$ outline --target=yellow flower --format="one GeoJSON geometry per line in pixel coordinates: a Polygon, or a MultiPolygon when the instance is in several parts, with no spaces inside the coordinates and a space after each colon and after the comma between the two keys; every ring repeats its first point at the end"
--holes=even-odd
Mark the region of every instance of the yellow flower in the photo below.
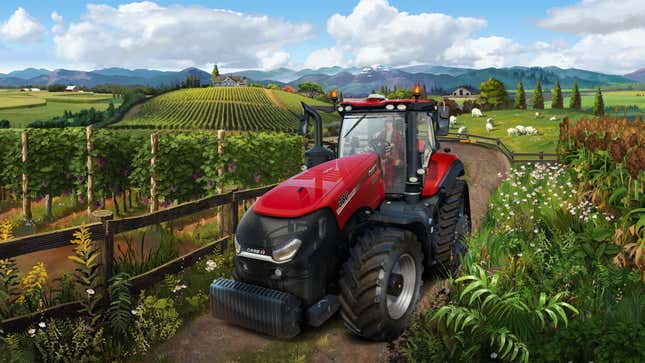
{"type": "Polygon", "coordinates": [[[47,280],[48,276],[44,262],[39,262],[31,268],[31,270],[25,275],[21,281],[24,289],[27,292],[34,292],[38,290],[42,290],[47,280]]]}
{"type": "Polygon", "coordinates": [[[9,219],[5,219],[1,221],[0,222],[0,240],[7,240],[12,239],[14,238],[13,231],[14,226],[10,220],[9,219]]]}

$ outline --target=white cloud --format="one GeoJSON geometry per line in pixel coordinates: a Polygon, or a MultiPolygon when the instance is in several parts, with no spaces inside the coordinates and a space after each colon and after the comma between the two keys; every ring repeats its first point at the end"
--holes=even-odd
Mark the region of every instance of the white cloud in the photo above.
{"type": "Polygon", "coordinates": [[[51,29],[54,34],[61,34],[65,31],[64,21],[63,17],[55,11],[51,13],[51,18],[54,23],[54,24],[51,29]]]}
{"type": "Polygon", "coordinates": [[[296,24],[262,15],[253,15],[225,10],[194,6],[174,5],[163,7],[153,2],[143,1],[114,7],[106,5],[88,5],[87,10],[79,22],[70,23],[64,30],[60,19],[60,28],[54,39],[57,56],[68,60],[90,63],[100,66],[111,66],[174,68],[217,63],[228,68],[272,67],[285,64],[290,58],[286,50],[288,46],[301,42],[312,35],[312,27],[308,24],[296,24]]]}
{"type": "Polygon", "coordinates": [[[2,23],[0,27],[0,38],[10,41],[17,42],[34,42],[42,39],[45,32],[45,27],[34,18],[23,8],[19,7],[6,22],[2,23]]]}
{"type": "MultiPolygon", "coordinates": [[[[412,14],[400,11],[384,0],[361,0],[349,15],[334,14],[327,22],[327,31],[336,39],[336,47],[328,49],[320,49],[317,54],[322,56],[334,55],[326,65],[333,64],[341,50],[351,64],[358,66],[376,64],[402,65],[418,62],[430,63],[439,61],[443,50],[467,38],[473,33],[486,25],[486,21],[480,18],[464,17],[452,17],[444,14],[434,13],[412,14]]],[[[308,64],[324,64],[324,59],[315,60],[310,57],[308,64]]]]}
{"type": "Polygon", "coordinates": [[[549,17],[538,22],[539,25],[545,28],[558,31],[579,34],[604,34],[617,31],[631,30],[637,28],[643,28],[645,25],[645,1],[641,0],[584,0],[575,5],[551,9],[548,10],[549,17]]]}
{"type": "Polygon", "coordinates": [[[347,64],[344,57],[344,52],[340,49],[336,47],[326,48],[316,50],[311,53],[307,58],[304,64],[305,68],[317,69],[322,67],[331,66],[344,66],[347,64]]]}
{"type": "Polygon", "coordinates": [[[573,6],[550,9],[547,18],[538,21],[539,25],[548,29],[577,35],[581,38],[570,47],[562,49],[557,53],[545,52],[537,56],[544,61],[560,62],[573,67],[619,74],[627,73],[644,66],[645,50],[645,1],[639,0],[585,0],[573,6]]]}

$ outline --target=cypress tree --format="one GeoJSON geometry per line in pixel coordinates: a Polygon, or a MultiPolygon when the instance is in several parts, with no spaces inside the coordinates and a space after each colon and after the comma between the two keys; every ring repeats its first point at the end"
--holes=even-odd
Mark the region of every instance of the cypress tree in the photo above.
{"type": "Polygon", "coordinates": [[[544,109],[544,99],[541,86],[541,82],[539,80],[536,85],[536,87],[533,94],[533,108],[536,109],[544,109]]]}
{"type": "Polygon", "coordinates": [[[602,93],[599,86],[598,86],[597,91],[595,97],[593,109],[592,111],[594,115],[601,116],[603,116],[605,111],[604,107],[604,103],[602,93]]]}
{"type": "Polygon", "coordinates": [[[556,82],[552,92],[552,108],[555,109],[562,109],[563,107],[563,97],[559,80],[556,80],[556,82]]]}
{"type": "Polygon", "coordinates": [[[428,99],[428,95],[427,90],[425,83],[424,82],[421,93],[421,98],[424,99],[428,99]]]}
{"type": "Polygon", "coordinates": [[[526,97],[524,88],[522,80],[519,80],[517,86],[517,91],[515,95],[514,107],[518,109],[526,109],[526,97]]]}
{"type": "Polygon", "coordinates": [[[569,108],[574,109],[580,110],[581,108],[581,98],[578,86],[576,81],[574,81],[572,92],[570,98],[570,103],[569,108]]]}

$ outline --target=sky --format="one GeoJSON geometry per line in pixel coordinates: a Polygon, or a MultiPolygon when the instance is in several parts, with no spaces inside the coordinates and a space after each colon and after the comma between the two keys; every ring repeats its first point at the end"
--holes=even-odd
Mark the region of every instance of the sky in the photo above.
{"type": "Polygon", "coordinates": [[[210,70],[215,63],[224,71],[286,67],[296,69],[331,66],[360,67],[381,64],[392,66],[422,64],[476,68],[520,66],[553,66],[584,69],[613,74],[624,74],[645,67],[645,0],[543,0],[539,1],[475,0],[446,1],[428,0],[308,0],[304,1],[258,0],[163,0],[138,2],[105,0],[83,1],[1,0],[0,5],[0,73],[29,67],[90,70],[111,67],[175,70],[192,67],[210,70]]]}

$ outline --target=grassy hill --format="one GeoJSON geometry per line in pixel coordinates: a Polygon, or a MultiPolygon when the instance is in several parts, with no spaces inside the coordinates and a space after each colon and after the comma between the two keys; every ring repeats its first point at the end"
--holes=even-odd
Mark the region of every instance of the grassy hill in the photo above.
{"type": "MultiPolygon", "coordinates": [[[[301,113],[300,101],[321,106],[325,103],[298,95],[285,92],[252,87],[223,87],[213,88],[202,88],[184,89],[164,94],[147,102],[135,113],[118,123],[113,127],[137,127],[191,129],[263,130],[270,130],[293,131],[297,130],[301,113]]],[[[330,123],[334,120],[333,116],[323,115],[324,119],[330,123]]]]}
{"type": "Polygon", "coordinates": [[[0,120],[5,119],[9,120],[12,126],[16,128],[21,128],[34,121],[43,121],[55,116],[61,116],[66,111],[77,112],[84,109],[94,108],[101,111],[105,110],[109,105],[110,102],[114,102],[117,107],[121,101],[117,99],[113,99],[112,95],[106,94],[78,93],[49,92],[45,91],[35,92],[20,92],[16,90],[0,90],[0,120]]]}

